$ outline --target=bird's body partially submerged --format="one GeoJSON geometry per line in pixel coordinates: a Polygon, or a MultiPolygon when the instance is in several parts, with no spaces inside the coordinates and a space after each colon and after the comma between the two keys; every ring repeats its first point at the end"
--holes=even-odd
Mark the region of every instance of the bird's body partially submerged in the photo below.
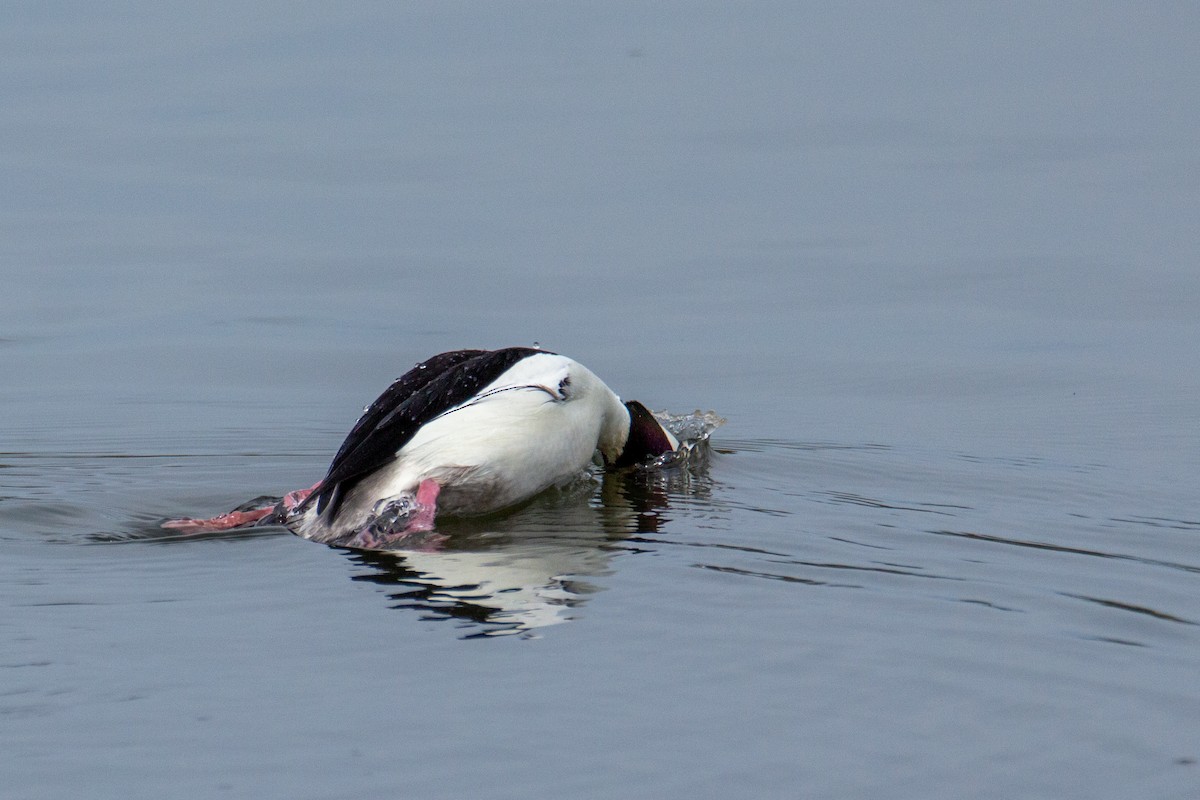
{"type": "Polygon", "coordinates": [[[586,367],[564,356],[529,348],[509,348],[498,351],[466,350],[440,354],[418,365],[395,382],[364,412],[335,456],[325,478],[302,500],[275,508],[274,515],[299,535],[319,541],[372,544],[385,537],[431,528],[434,514],[480,515],[514,506],[551,487],[573,479],[589,466],[598,451],[607,466],[626,466],[677,448],[679,442],[638,402],[625,403],[586,367]]]}
{"type": "Polygon", "coordinates": [[[504,510],[583,473],[598,452],[606,467],[627,467],[679,448],[679,443],[640,402],[624,402],[587,368],[567,357],[529,347],[495,350],[462,350],[443,353],[419,364],[393,383],[362,415],[337,452],[325,477],[310,489],[290,493],[275,507],[242,509],[207,520],[182,519],[163,522],[164,527],[190,531],[220,530],[264,523],[282,523],[301,536],[318,541],[366,547],[382,546],[408,534],[432,529],[435,514],[478,515],[504,510]]]}

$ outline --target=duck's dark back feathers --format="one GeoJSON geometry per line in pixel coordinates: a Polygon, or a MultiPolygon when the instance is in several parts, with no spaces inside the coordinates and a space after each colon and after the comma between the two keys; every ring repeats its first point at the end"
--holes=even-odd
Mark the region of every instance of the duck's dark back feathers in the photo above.
{"type": "Polygon", "coordinates": [[[439,354],[417,365],[391,384],[367,409],[349,433],[334,458],[325,477],[304,504],[315,502],[318,513],[328,513],[330,520],[336,515],[342,499],[361,480],[391,460],[421,427],[439,415],[465,402],[522,359],[545,351],[532,348],[515,347],[496,350],[458,350],[439,354]]]}

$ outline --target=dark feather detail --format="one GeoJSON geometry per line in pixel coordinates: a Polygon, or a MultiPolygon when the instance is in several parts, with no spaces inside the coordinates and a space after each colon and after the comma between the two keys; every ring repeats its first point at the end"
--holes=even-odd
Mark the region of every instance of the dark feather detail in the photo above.
{"type": "Polygon", "coordinates": [[[670,440],[659,422],[648,409],[638,401],[629,401],[625,403],[630,415],[630,428],[628,438],[620,455],[610,467],[621,468],[639,464],[673,449],[670,440]]]}
{"type": "Polygon", "coordinates": [[[522,359],[546,351],[529,348],[508,348],[499,350],[460,350],[439,354],[418,365],[395,381],[368,408],[352,429],[336,454],[325,477],[304,504],[315,502],[318,513],[327,513],[330,519],[336,516],[342,500],[360,481],[395,458],[397,452],[408,443],[422,426],[441,414],[465,402],[522,359]]]}

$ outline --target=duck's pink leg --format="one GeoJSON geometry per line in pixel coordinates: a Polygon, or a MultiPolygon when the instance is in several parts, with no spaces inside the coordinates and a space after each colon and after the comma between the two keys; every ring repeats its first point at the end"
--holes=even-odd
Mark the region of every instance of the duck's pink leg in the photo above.
{"type": "Polygon", "coordinates": [[[437,509],[436,502],[440,492],[440,485],[434,481],[428,479],[420,482],[416,495],[417,511],[405,528],[405,533],[431,531],[434,527],[434,521],[437,509]]]}
{"type": "Polygon", "coordinates": [[[320,484],[319,482],[306,489],[296,490],[285,495],[281,502],[284,511],[290,512],[291,511],[305,501],[320,484]]]}
{"type": "Polygon", "coordinates": [[[397,531],[388,530],[376,531],[373,524],[340,542],[343,546],[376,550],[386,550],[399,548],[423,551],[433,551],[438,549],[446,537],[436,534],[421,536],[434,530],[434,520],[437,512],[436,501],[440,493],[440,485],[431,479],[420,483],[411,502],[412,509],[404,518],[403,527],[397,531]]]}
{"type": "Polygon", "coordinates": [[[234,511],[206,519],[183,518],[167,520],[160,524],[162,528],[190,533],[214,532],[249,527],[274,513],[282,506],[284,511],[290,511],[305,500],[319,483],[308,489],[296,490],[285,495],[281,502],[274,505],[243,511],[234,511]]]}

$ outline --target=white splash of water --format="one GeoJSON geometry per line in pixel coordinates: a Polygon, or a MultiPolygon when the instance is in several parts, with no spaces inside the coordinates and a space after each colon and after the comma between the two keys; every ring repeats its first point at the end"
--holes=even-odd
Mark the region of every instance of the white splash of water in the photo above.
{"type": "Polygon", "coordinates": [[[658,421],[680,441],[679,448],[675,451],[662,454],[647,466],[650,468],[666,468],[685,465],[695,458],[704,454],[707,449],[707,443],[712,433],[727,421],[712,411],[702,411],[698,409],[692,413],[676,415],[665,411],[656,411],[652,412],[658,421]]]}

